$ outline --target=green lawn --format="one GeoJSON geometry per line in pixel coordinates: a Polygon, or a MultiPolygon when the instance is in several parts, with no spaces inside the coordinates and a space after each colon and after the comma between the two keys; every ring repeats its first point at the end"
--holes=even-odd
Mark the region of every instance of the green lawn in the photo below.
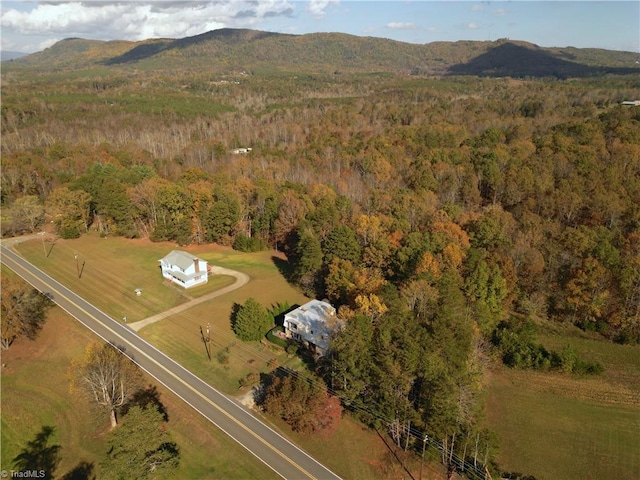
{"type": "MultiPolygon", "coordinates": [[[[142,329],[140,335],[199,376],[227,393],[237,394],[239,380],[250,372],[268,371],[268,363],[296,365],[296,359],[288,359],[282,350],[266,342],[245,343],[237,340],[231,329],[231,313],[235,303],[243,303],[250,295],[268,307],[278,302],[303,303],[307,299],[285,281],[272,259],[273,252],[241,253],[228,248],[208,245],[188,250],[212,264],[247,273],[252,280],[240,289],[216,298],[142,329]],[[208,323],[211,330],[210,352],[213,359],[209,362],[200,333],[200,326],[205,331],[208,323]]],[[[73,240],[57,240],[54,245],[37,240],[20,244],[17,249],[35,264],[118,320],[126,315],[128,322],[140,320],[188,300],[217,290],[232,283],[236,279],[226,276],[213,276],[207,285],[185,290],[164,282],[158,268],[158,260],[174,249],[176,245],[118,238],[101,238],[96,235],[89,235],[73,240]],[[80,266],[86,262],[80,279],[75,257],[77,252],[80,266]],[[143,290],[142,296],[136,296],[134,291],[137,287],[143,290]]]]}
{"type": "Polygon", "coordinates": [[[130,322],[142,319],[188,300],[188,291],[183,292],[164,283],[159,268],[158,261],[172,249],[166,246],[151,244],[143,248],[131,248],[136,244],[119,238],[101,238],[95,235],[88,235],[75,240],[57,240],[54,244],[37,241],[23,242],[16,249],[37,266],[116,319],[122,319],[125,315],[130,322]],[[138,297],[134,291],[138,288],[142,289],[142,295],[138,297]]]}
{"type": "Polygon", "coordinates": [[[523,371],[501,368],[491,376],[488,400],[488,414],[490,425],[500,439],[498,462],[503,469],[533,475],[539,479],[594,479],[613,478],[630,480],[640,478],[640,371],[640,349],[636,346],[620,345],[563,331],[563,335],[548,333],[539,336],[539,340],[547,347],[560,351],[569,343],[582,358],[600,361],[606,368],[602,375],[591,377],[572,376],[563,374],[523,371]]]}
{"type": "MultiPolygon", "coordinates": [[[[60,281],[118,320],[126,315],[129,322],[140,320],[196,297],[208,294],[233,283],[235,279],[225,276],[210,276],[208,284],[185,290],[164,281],[160,273],[158,260],[177,247],[170,243],[152,243],[147,241],[108,237],[104,238],[91,234],[72,240],[58,239],[53,243],[34,240],[19,244],[17,250],[34,264],[60,281]],[[139,288],[144,292],[138,297],[134,291],[139,288]]],[[[207,260],[212,264],[242,271],[251,275],[253,281],[243,289],[246,297],[252,295],[262,298],[266,305],[284,299],[292,302],[305,300],[301,294],[289,286],[279,273],[271,258],[273,252],[245,253],[237,252],[229,248],[208,245],[188,248],[190,252],[207,260]],[[267,291],[259,291],[255,287],[267,287],[267,291]]]]}
{"type": "Polygon", "coordinates": [[[239,380],[250,372],[269,371],[268,362],[277,361],[279,365],[287,364],[293,366],[297,363],[297,359],[288,359],[282,349],[268,342],[242,342],[237,339],[231,328],[231,314],[234,304],[240,304],[252,296],[268,307],[278,302],[287,301],[291,304],[304,302],[305,298],[285,282],[266,254],[245,254],[231,255],[227,252],[217,255],[209,255],[214,263],[238,270],[250,275],[251,281],[243,287],[213,300],[196,306],[184,312],[142,329],[139,333],[157,347],[207,381],[229,394],[237,394],[239,380]],[[210,325],[212,362],[208,360],[205,348],[200,335],[200,326],[205,330],[208,323],[210,325]],[[228,363],[221,363],[218,359],[218,354],[228,349],[228,363]]]}

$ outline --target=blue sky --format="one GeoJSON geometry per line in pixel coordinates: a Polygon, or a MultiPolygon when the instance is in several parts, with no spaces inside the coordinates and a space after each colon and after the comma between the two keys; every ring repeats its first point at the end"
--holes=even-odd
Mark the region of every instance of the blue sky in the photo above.
{"type": "Polygon", "coordinates": [[[218,28],[247,28],[285,33],[340,32],[363,36],[373,36],[420,44],[438,41],[515,39],[527,41],[543,46],[559,46],[591,47],[640,52],[640,1],[490,1],[372,0],[362,1],[328,0],[257,0],[178,1],[170,0],[143,1],[4,1],[0,2],[1,49],[6,50],[32,52],[41,50],[64,38],[77,37],[104,40],[140,40],[148,38],[177,38],[194,35],[218,28]]]}

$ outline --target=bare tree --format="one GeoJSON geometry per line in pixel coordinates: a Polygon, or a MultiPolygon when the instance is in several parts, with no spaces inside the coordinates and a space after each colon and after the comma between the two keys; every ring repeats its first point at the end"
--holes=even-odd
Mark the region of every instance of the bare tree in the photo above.
{"type": "Polygon", "coordinates": [[[110,413],[111,428],[117,427],[117,409],[123,406],[131,395],[139,388],[140,373],[137,367],[119,350],[113,344],[103,344],[95,342],[86,347],[84,359],[72,363],[70,370],[72,390],[81,391],[92,401],[110,413]]]}

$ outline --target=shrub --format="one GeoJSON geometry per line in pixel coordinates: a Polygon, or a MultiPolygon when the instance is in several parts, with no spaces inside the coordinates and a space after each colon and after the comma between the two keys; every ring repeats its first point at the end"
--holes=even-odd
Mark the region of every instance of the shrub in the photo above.
{"type": "Polygon", "coordinates": [[[250,372],[244,377],[239,380],[239,385],[241,388],[253,385],[259,382],[260,378],[259,374],[255,372],[250,372]]]}
{"type": "Polygon", "coordinates": [[[229,358],[230,356],[229,349],[228,347],[224,349],[219,351],[216,356],[217,359],[220,364],[225,365],[229,363],[229,358]]]}
{"type": "Polygon", "coordinates": [[[288,375],[284,377],[276,377],[270,385],[265,389],[264,406],[266,411],[281,418],[289,424],[294,431],[307,434],[318,434],[322,436],[328,436],[335,432],[341,417],[342,409],[339,399],[328,394],[326,387],[322,381],[306,379],[298,375],[288,375]]]}
{"type": "Polygon", "coordinates": [[[80,230],[77,224],[73,222],[62,222],[58,228],[58,233],[62,239],[72,239],[79,238],[81,234],[80,230]]]}
{"type": "Polygon", "coordinates": [[[504,364],[516,368],[541,370],[560,369],[565,373],[586,374],[598,374],[604,372],[604,367],[596,362],[590,362],[580,359],[573,347],[567,345],[560,354],[547,350],[541,345],[534,341],[535,328],[532,322],[513,320],[511,323],[502,322],[494,332],[492,342],[499,350],[504,364]]]}
{"type": "Polygon", "coordinates": [[[284,349],[288,348],[288,342],[279,336],[278,337],[278,332],[283,332],[284,330],[282,326],[276,326],[267,333],[267,339],[272,343],[284,349]]]}

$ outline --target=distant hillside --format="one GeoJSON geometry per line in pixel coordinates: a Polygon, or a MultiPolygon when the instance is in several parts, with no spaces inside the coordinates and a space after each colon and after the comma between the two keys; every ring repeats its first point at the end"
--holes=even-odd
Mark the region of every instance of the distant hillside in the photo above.
{"type": "Polygon", "coordinates": [[[546,76],[559,78],[582,77],[606,74],[620,74],[639,73],[640,69],[636,68],[608,65],[603,63],[608,61],[603,57],[601,65],[591,59],[590,64],[577,62],[581,53],[579,49],[574,49],[575,53],[570,54],[562,49],[544,49],[531,44],[504,41],[467,62],[458,64],[449,68],[449,73],[466,75],[489,76],[531,77],[546,76]]]}
{"type": "Polygon", "coordinates": [[[0,61],[6,61],[13,60],[24,57],[30,54],[26,53],[13,51],[0,51],[0,61]]]}
{"type": "Polygon", "coordinates": [[[318,33],[302,35],[292,35],[242,29],[220,29],[181,39],[156,39],[137,42],[66,39],[43,51],[12,62],[12,66],[45,70],[77,69],[97,66],[120,67],[133,67],[144,70],[167,69],[192,69],[226,72],[236,70],[251,70],[323,72],[387,72],[426,75],[456,75],[556,77],[560,78],[590,76],[612,73],[617,74],[640,73],[637,54],[594,49],[560,48],[542,48],[529,43],[502,39],[495,42],[437,42],[419,45],[372,37],[363,37],[338,33],[318,33]]]}

